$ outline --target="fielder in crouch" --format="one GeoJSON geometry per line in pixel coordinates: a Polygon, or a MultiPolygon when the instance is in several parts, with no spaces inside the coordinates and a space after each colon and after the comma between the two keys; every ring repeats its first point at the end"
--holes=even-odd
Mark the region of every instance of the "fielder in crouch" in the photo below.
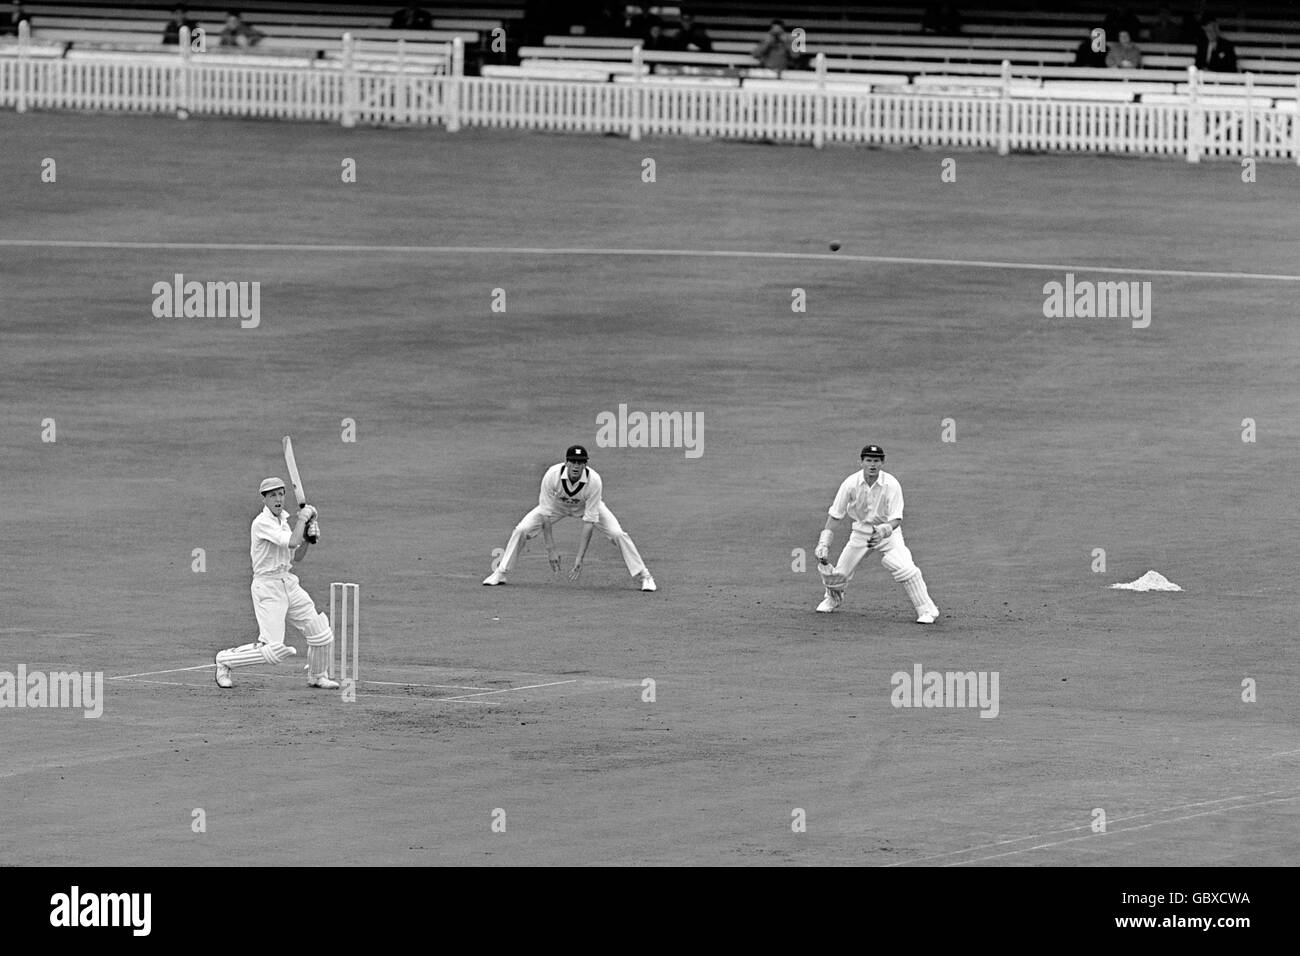
{"type": "Polygon", "coordinates": [[[340,684],[329,676],[334,637],[327,617],[316,610],[314,603],[291,570],[293,561],[303,559],[310,544],[318,540],[317,511],[312,505],[303,505],[296,514],[296,526],[291,529],[284,508],[285,484],[277,478],[266,478],[259,487],[265,507],[252,523],[250,531],[250,554],[253,571],[251,594],[260,632],[258,641],[219,651],[216,655],[215,681],[222,688],[233,688],[231,668],[267,663],[278,664],[296,655],[297,651],[284,643],[286,618],[303,634],[308,646],[308,685],[324,689],[338,689],[340,684]]]}
{"type": "Polygon", "coordinates": [[[832,613],[842,605],[844,591],[858,564],[869,551],[879,551],[883,567],[903,586],[918,615],[916,623],[933,624],[940,612],[930,597],[922,574],[904,540],[901,528],[904,504],[900,484],[894,476],[882,470],[885,453],[878,445],[866,445],[859,456],[864,467],[843,481],[828,512],[829,516],[815,551],[825,589],[824,599],[816,608],[817,612],[832,613]],[[835,566],[831,567],[827,560],[835,528],[847,515],[853,517],[852,530],[835,566]]]}
{"type": "Polygon", "coordinates": [[[482,583],[488,586],[503,585],[507,574],[513,570],[524,543],[542,531],[552,572],[559,573],[560,557],[554,546],[551,524],[566,517],[581,517],[583,523],[578,549],[568,576],[570,580],[578,580],[593,531],[597,528],[619,547],[630,576],[640,579],[642,591],[656,591],[657,587],[631,538],[622,528],[617,518],[602,500],[603,486],[599,473],[587,466],[588,454],[583,446],[575,445],[567,449],[566,460],[548,469],[541,483],[538,506],[528,513],[514,528],[497,567],[482,583]]]}

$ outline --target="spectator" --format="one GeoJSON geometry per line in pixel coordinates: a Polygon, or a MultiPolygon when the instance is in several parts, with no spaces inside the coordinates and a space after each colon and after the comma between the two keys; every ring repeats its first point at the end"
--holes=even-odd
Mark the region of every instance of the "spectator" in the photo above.
{"type": "Polygon", "coordinates": [[[790,34],[786,32],[784,22],[778,19],[772,21],[767,34],[763,41],[756,46],[752,54],[763,67],[780,73],[790,68],[796,59],[792,46],[790,34]]]}
{"type": "Polygon", "coordinates": [[[227,14],[225,27],[221,34],[220,45],[224,47],[235,46],[248,47],[255,46],[264,38],[265,34],[243,21],[239,10],[230,10],[227,14]]]}
{"type": "Polygon", "coordinates": [[[940,35],[959,35],[962,31],[962,19],[960,14],[952,3],[943,2],[931,4],[925,11],[921,23],[921,33],[932,33],[940,35]]]}
{"type": "Polygon", "coordinates": [[[188,9],[183,5],[179,5],[174,8],[171,18],[164,28],[162,43],[166,45],[179,45],[179,35],[181,27],[187,27],[191,32],[191,36],[199,27],[199,22],[187,17],[188,9]]]}
{"type": "Polygon", "coordinates": [[[409,4],[395,12],[390,23],[390,29],[411,30],[431,30],[433,26],[433,19],[431,13],[415,4],[409,4]]]}
{"type": "Polygon", "coordinates": [[[690,52],[701,52],[708,53],[712,52],[712,42],[705,29],[697,24],[692,14],[684,12],[680,16],[681,28],[677,37],[678,48],[690,52]]]}
{"type": "Polygon", "coordinates": [[[1128,31],[1121,29],[1115,42],[1108,43],[1105,61],[1106,67],[1125,69],[1140,69],[1142,65],[1142,55],[1138,46],[1134,43],[1128,31]]]}
{"type": "Polygon", "coordinates": [[[1237,66],[1235,46],[1220,34],[1217,19],[1213,16],[1207,16],[1203,23],[1203,34],[1197,45],[1195,63],[1198,69],[1219,72],[1237,72],[1237,66]]]}
{"type": "Polygon", "coordinates": [[[1105,68],[1107,64],[1107,54],[1104,47],[1100,50],[1094,49],[1094,37],[1090,34],[1081,41],[1076,49],[1073,66],[1077,67],[1098,68],[1105,68]]]}
{"type": "Polygon", "coordinates": [[[11,6],[11,10],[0,17],[0,35],[17,35],[19,31],[19,24],[23,21],[28,21],[29,31],[32,27],[31,17],[26,13],[20,0],[14,0],[11,6]]]}

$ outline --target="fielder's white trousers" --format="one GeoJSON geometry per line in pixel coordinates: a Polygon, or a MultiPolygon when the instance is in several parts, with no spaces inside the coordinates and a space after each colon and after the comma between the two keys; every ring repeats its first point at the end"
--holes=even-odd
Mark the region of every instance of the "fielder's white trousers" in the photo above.
{"type": "MultiPolygon", "coordinates": [[[[597,530],[618,546],[630,575],[634,577],[644,573],[646,567],[634,543],[611,510],[602,501],[598,506],[597,530]]],[[[513,570],[524,543],[541,532],[543,518],[548,516],[547,510],[539,505],[527,514],[514,528],[496,570],[503,574],[513,570]]],[[[568,516],[550,514],[550,519],[553,524],[568,516]]]]}
{"type": "Polygon", "coordinates": [[[292,571],[279,575],[258,577],[253,579],[250,589],[260,633],[259,640],[267,644],[284,644],[286,619],[304,634],[312,633],[318,614],[313,601],[292,571]]]}

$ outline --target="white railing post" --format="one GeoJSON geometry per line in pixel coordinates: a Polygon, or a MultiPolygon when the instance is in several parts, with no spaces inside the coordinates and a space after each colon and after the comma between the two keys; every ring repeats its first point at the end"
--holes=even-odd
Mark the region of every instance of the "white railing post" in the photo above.
{"type": "Polygon", "coordinates": [[[27,19],[19,22],[18,33],[17,88],[16,105],[16,111],[21,114],[27,112],[27,98],[30,81],[30,64],[29,55],[30,27],[27,19]]]}
{"type": "Polygon", "coordinates": [[[406,68],[406,54],[404,37],[397,40],[397,74],[394,85],[393,121],[404,123],[409,122],[408,104],[410,100],[409,95],[409,85],[406,68]]]}
{"type": "Polygon", "coordinates": [[[461,100],[464,71],[464,42],[459,36],[453,39],[451,47],[451,61],[447,78],[444,97],[445,125],[448,132],[458,132],[461,127],[461,100]]]}
{"type": "Polygon", "coordinates": [[[178,120],[188,120],[191,103],[190,91],[191,87],[191,33],[189,27],[182,25],[179,31],[179,44],[180,64],[175,83],[175,110],[178,120]]]}
{"type": "MultiPolygon", "coordinates": [[[[1297,165],[1300,165],[1300,74],[1297,74],[1296,81],[1296,109],[1293,114],[1292,123],[1293,140],[1294,140],[1293,150],[1297,165]]],[[[1280,105],[1273,108],[1280,110],[1280,105]]]]}
{"type": "Polygon", "coordinates": [[[998,154],[1004,156],[1009,155],[1010,147],[1011,107],[1010,97],[1011,93],[1011,61],[1003,59],[1001,66],[1000,116],[1000,127],[998,137],[998,154]]]}
{"type": "Polygon", "coordinates": [[[1246,134],[1244,143],[1245,149],[1245,156],[1249,158],[1254,156],[1255,145],[1254,140],[1255,133],[1254,128],[1253,89],[1253,73],[1246,72],[1246,134]]]}
{"type": "Polygon", "coordinates": [[[356,87],[356,77],[353,59],[353,36],[349,33],[344,33],[342,40],[342,69],[341,82],[342,86],[341,125],[346,128],[353,128],[356,124],[356,120],[358,93],[356,87]]]}
{"type": "Polygon", "coordinates": [[[813,105],[813,120],[814,124],[813,139],[815,148],[824,148],[827,105],[826,80],[826,58],[824,52],[819,52],[815,58],[815,65],[817,76],[816,90],[813,105]]]}
{"type": "Polygon", "coordinates": [[[642,98],[643,86],[642,76],[643,52],[642,45],[638,43],[632,50],[633,79],[630,96],[631,96],[630,141],[637,141],[641,139],[642,98]]]}
{"type": "Polygon", "coordinates": [[[1198,95],[1198,76],[1196,67],[1192,64],[1188,67],[1189,85],[1189,101],[1187,109],[1188,143],[1187,162],[1192,163],[1200,163],[1202,146],[1201,140],[1204,124],[1204,120],[1199,108],[1198,95]]]}

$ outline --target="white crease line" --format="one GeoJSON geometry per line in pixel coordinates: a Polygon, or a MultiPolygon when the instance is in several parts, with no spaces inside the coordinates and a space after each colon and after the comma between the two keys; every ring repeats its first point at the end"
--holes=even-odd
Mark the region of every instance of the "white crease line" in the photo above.
{"type": "Polygon", "coordinates": [[[1170,277],[1216,279],[1241,279],[1300,282],[1300,275],[1287,274],[1123,267],[1100,264],[1062,264],[892,256],[736,250],[557,248],[499,246],[464,246],[184,242],[24,239],[0,239],[0,247],[37,248],[114,249],[273,252],[314,252],[349,254],[369,252],[388,254],[486,254],[560,256],[716,258],[734,258],[768,260],[802,260],[1060,272],[1093,272],[1170,277]]]}
{"type": "Polygon", "coordinates": [[[208,664],[150,672],[145,672],[134,674],[116,676],[108,678],[110,680],[124,680],[143,677],[208,669],[215,668],[215,663],[208,663],[208,664]]]}
{"type": "Polygon", "coordinates": [[[562,685],[562,684],[577,683],[576,679],[506,688],[477,694],[462,695],[458,697],[441,698],[444,700],[460,700],[494,694],[498,694],[521,690],[562,685]]]}
{"type": "Polygon", "coordinates": [[[1176,822],[1181,822],[1205,816],[1228,812],[1235,810],[1256,808],[1271,804],[1300,800],[1300,794],[1294,796],[1229,807],[1224,807],[1195,814],[1128,827],[1106,831],[1100,834],[1089,834],[983,857],[944,864],[946,866],[959,866],[977,863],[1041,849],[1049,848],[1079,841],[1121,834],[1176,822]]]}
{"type": "Polygon", "coordinates": [[[386,681],[377,681],[363,680],[358,683],[365,684],[372,684],[382,686],[420,687],[424,688],[447,689],[459,689],[475,691],[489,690],[486,688],[458,685],[426,684],[406,682],[386,681]]]}
{"type": "MultiPolygon", "coordinates": [[[[1082,825],[983,844],[911,860],[895,862],[887,865],[889,867],[903,866],[957,856],[978,851],[1046,837],[1059,833],[1069,833],[1080,830],[1091,830],[1091,824],[1082,825]]],[[[1181,804],[1165,808],[1141,812],[1130,816],[1114,819],[1112,823],[1123,823],[1149,816],[1221,803],[1250,800],[1281,793],[1286,793],[1294,789],[1289,787],[1255,794],[1249,794],[1181,804]]]]}
{"type": "Polygon", "coordinates": [[[470,700],[454,697],[424,697],[405,695],[366,693],[357,695],[357,699],[366,698],[387,698],[408,701],[435,703],[443,703],[448,702],[497,706],[499,702],[491,701],[470,700]]]}

